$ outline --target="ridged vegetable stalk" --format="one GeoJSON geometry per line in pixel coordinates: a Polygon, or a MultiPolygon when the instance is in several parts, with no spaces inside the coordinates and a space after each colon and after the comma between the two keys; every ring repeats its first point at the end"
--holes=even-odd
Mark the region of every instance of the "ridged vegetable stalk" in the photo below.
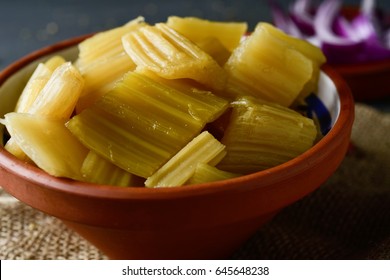
{"type": "Polygon", "coordinates": [[[164,78],[171,79],[175,79],[186,78],[194,80],[213,89],[223,89],[226,81],[226,74],[223,68],[209,55],[194,43],[162,22],[153,26],[149,26],[143,27],[136,31],[126,34],[122,39],[125,50],[135,63],[140,71],[146,70],[151,71],[164,78]]]}
{"type": "Polygon", "coordinates": [[[295,111],[279,105],[260,102],[252,97],[245,97],[239,99],[233,103],[233,109],[230,122],[221,141],[226,147],[227,154],[217,167],[220,169],[236,173],[246,174],[266,169],[288,161],[303,153],[313,145],[317,135],[317,130],[313,120],[303,116],[295,111]]]}
{"type": "Polygon", "coordinates": [[[210,93],[206,95],[190,95],[173,87],[135,72],[129,72],[113,90],[103,96],[93,105],[74,117],[68,122],[67,126],[85,145],[98,154],[127,171],[143,178],[149,177],[201,131],[207,122],[213,120],[228,108],[228,102],[210,93]]]}
{"type": "Polygon", "coordinates": [[[36,115],[25,113],[17,113],[13,112],[5,115],[5,124],[12,138],[21,149],[37,166],[51,175],[58,177],[65,177],[77,180],[83,180],[80,172],[82,164],[88,152],[88,151],[70,132],[65,126],[65,121],[62,119],[57,119],[41,115],[36,115]]]}
{"type": "MultiPolygon", "coordinates": [[[[195,172],[196,168],[199,163],[210,163],[213,159],[217,158],[219,159],[226,154],[225,147],[208,132],[206,130],[196,137],[174,156],[165,164],[144,182],[147,187],[170,187],[183,185],[195,172]]],[[[217,162],[213,163],[217,165],[217,162]]]]}
{"type": "MultiPolygon", "coordinates": [[[[31,79],[32,83],[28,83],[25,90],[22,95],[20,102],[16,109],[17,112],[25,112],[31,114],[42,116],[47,116],[54,119],[68,120],[73,112],[78,99],[83,89],[84,81],[78,70],[69,62],[65,62],[56,68],[47,80],[42,87],[42,84],[33,82],[34,81],[39,81],[41,76],[31,79]]],[[[28,161],[28,158],[11,136],[4,148],[20,159],[28,161]]],[[[49,74],[51,70],[43,65],[41,68],[39,65],[37,71],[42,71],[49,74]]],[[[53,69],[56,66],[52,63],[58,64],[61,60],[59,59],[48,61],[53,69]]]]}
{"type": "Polygon", "coordinates": [[[136,66],[130,57],[126,54],[121,41],[122,36],[139,28],[147,25],[142,17],[139,17],[122,26],[99,33],[83,41],[79,45],[79,54],[76,65],[85,79],[85,86],[83,92],[77,105],[77,112],[80,112],[91,105],[101,96],[111,90],[117,81],[127,72],[135,69],[136,66]]]}
{"type": "Polygon", "coordinates": [[[217,181],[224,180],[240,176],[240,174],[238,174],[221,170],[212,165],[203,163],[199,163],[196,167],[194,174],[193,174],[185,184],[188,185],[194,184],[198,184],[217,181]]]}
{"type": "Polygon", "coordinates": [[[112,185],[126,187],[135,185],[136,179],[134,175],[120,168],[92,151],[90,151],[83,162],[81,169],[81,174],[84,181],[100,184],[107,185],[112,185]]]}
{"type": "Polygon", "coordinates": [[[318,78],[320,61],[322,61],[320,50],[309,43],[292,38],[288,41],[281,38],[285,36],[272,25],[265,23],[259,23],[256,27],[254,32],[235,49],[225,66],[225,68],[228,73],[228,80],[225,91],[227,96],[233,99],[242,96],[254,96],[263,100],[276,103],[288,107],[300,96],[303,91],[309,91],[315,86],[314,82],[309,89],[306,84],[318,78]]]}

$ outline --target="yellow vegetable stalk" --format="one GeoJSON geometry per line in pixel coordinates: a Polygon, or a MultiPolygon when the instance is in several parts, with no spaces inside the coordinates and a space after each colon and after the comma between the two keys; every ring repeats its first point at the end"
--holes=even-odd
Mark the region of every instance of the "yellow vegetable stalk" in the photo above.
{"type": "Polygon", "coordinates": [[[296,40],[282,40],[279,31],[275,31],[272,25],[265,23],[259,23],[256,27],[254,32],[235,49],[225,66],[225,68],[228,73],[228,81],[226,87],[226,95],[233,99],[237,97],[251,95],[266,101],[277,103],[286,107],[290,106],[306,87],[309,82],[313,79],[313,75],[318,75],[318,70],[321,59],[311,54],[314,47],[308,43],[299,41],[299,44],[295,44],[296,40]],[[308,47],[308,51],[303,47],[308,47]]]}
{"type": "Polygon", "coordinates": [[[123,186],[123,187],[135,185],[135,175],[125,171],[92,151],[90,151],[86,157],[82,165],[81,170],[83,181],[100,184],[106,185],[123,186]]]}
{"type": "Polygon", "coordinates": [[[109,91],[114,87],[116,82],[120,80],[123,76],[127,72],[135,69],[135,65],[126,53],[124,52],[106,60],[98,61],[87,68],[82,72],[85,82],[85,86],[83,91],[77,103],[76,108],[77,113],[79,113],[86,108],[90,106],[100,97],[109,91]]]}
{"type": "Polygon", "coordinates": [[[217,166],[220,169],[236,173],[246,174],[266,169],[278,165],[296,157],[304,152],[313,145],[317,135],[317,130],[313,120],[303,116],[295,111],[276,104],[262,103],[252,97],[244,97],[233,102],[233,109],[230,122],[221,141],[226,147],[227,154],[217,166]]]}
{"type": "Polygon", "coordinates": [[[197,44],[200,48],[211,56],[218,64],[222,66],[226,63],[229,58],[231,54],[231,52],[223,46],[223,45],[218,39],[214,37],[210,37],[203,40],[197,43],[197,44]]]}
{"type": "Polygon", "coordinates": [[[209,164],[199,163],[196,167],[194,174],[193,174],[185,184],[185,185],[198,184],[217,181],[224,180],[240,176],[240,174],[238,174],[221,170],[209,164]]]}
{"type": "Polygon", "coordinates": [[[204,95],[190,95],[166,84],[161,83],[141,74],[134,72],[129,72],[113,90],[103,96],[90,107],[72,118],[67,125],[74,135],[91,150],[125,170],[140,177],[146,178],[150,176],[201,131],[207,122],[213,120],[223,112],[229,105],[226,101],[212,94],[204,95]]]}
{"type": "MultiPolygon", "coordinates": [[[[33,83],[35,87],[27,85],[28,89],[24,91],[21,97],[22,99],[16,109],[19,112],[25,112],[30,114],[46,116],[57,119],[68,120],[74,110],[77,101],[83,89],[84,81],[79,72],[70,62],[66,62],[57,67],[41,88],[41,83],[33,83]]],[[[25,154],[20,148],[17,142],[11,137],[5,146],[5,149],[20,159],[27,161],[28,159],[25,154]]],[[[40,79],[37,77],[36,81],[40,79]]]]}
{"type": "Polygon", "coordinates": [[[85,79],[85,86],[83,92],[77,105],[77,112],[80,112],[92,104],[102,95],[112,89],[115,83],[127,72],[135,69],[136,65],[134,63],[124,50],[121,40],[122,36],[139,28],[147,25],[142,17],[139,17],[122,26],[99,33],[85,40],[79,44],[79,56],[76,62],[76,65],[85,79]]]}
{"type": "Polygon", "coordinates": [[[303,99],[311,93],[317,92],[318,88],[318,83],[320,72],[320,66],[326,62],[326,58],[324,54],[321,49],[313,45],[306,41],[289,35],[279,29],[268,23],[263,23],[264,27],[266,28],[269,33],[283,41],[291,47],[297,50],[303,54],[311,60],[313,64],[313,73],[311,78],[305,85],[303,89],[299,94],[298,99],[303,99]]]}
{"type": "Polygon", "coordinates": [[[80,180],[83,179],[80,172],[83,161],[88,151],[70,132],[64,125],[65,121],[62,119],[57,119],[41,115],[36,115],[25,113],[17,113],[13,112],[5,115],[5,124],[12,138],[29,158],[40,168],[51,175],[58,177],[64,177],[80,180]]]}
{"type": "Polygon", "coordinates": [[[135,63],[139,71],[149,70],[164,78],[169,79],[175,79],[186,78],[194,80],[213,89],[222,89],[226,81],[226,74],[223,68],[209,55],[194,43],[162,22],[153,26],[146,26],[125,35],[122,39],[125,50],[135,63]]]}
{"type": "Polygon", "coordinates": [[[144,21],[144,17],[139,17],[130,21],[126,24],[122,26],[98,33],[87,39],[83,41],[79,44],[79,55],[75,65],[79,68],[80,72],[84,73],[87,68],[94,64],[98,61],[105,61],[109,63],[109,59],[116,56],[121,54],[124,50],[121,44],[121,40],[122,36],[139,28],[139,27],[147,25],[144,21]]]}
{"type": "Polygon", "coordinates": [[[34,102],[37,97],[42,89],[46,84],[55,69],[66,61],[62,57],[58,56],[54,56],[44,63],[39,63],[30,78],[20,96],[14,111],[19,112],[28,112],[29,109],[34,102]]]}
{"type": "Polygon", "coordinates": [[[215,158],[221,158],[221,155],[225,155],[225,147],[208,132],[204,131],[190,142],[157,171],[145,181],[145,187],[170,187],[183,185],[194,173],[198,164],[201,163],[209,163],[215,158]]]}
{"type": "Polygon", "coordinates": [[[215,38],[222,43],[222,44],[227,50],[232,51],[237,47],[240,41],[247,31],[247,23],[243,22],[227,22],[211,21],[204,19],[193,17],[184,17],[170,16],[167,21],[167,25],[188,38],[197,44],[203,41],[208,38],[215,38]]]}
{"type": "Polygon", "coordinates": [[[179,102],[176,106],[180,106],[189,112],[191,116],[205,123],[209,123],[214,121],[229,107],[229,103],[226,99],[216,96],[213,92],[190,80],[186,79],[166,79],[162,78],[150,71],[146,71],[141,73],[154,81],[177,91],[184,95],[188,103],[183,103],[177,99],[173,102],[179,102]]]}
{"type": "Polygon", "coordinates": [[[50,78],[37,97],[27,112],[33,114],[49,116],[52,118],[65,119],[69,119],[74,110],[76,104],[84,86],[84,81],[78,70],[73,66],[71,62],[66,62],[57,68],[53,73],[50,78]]]}

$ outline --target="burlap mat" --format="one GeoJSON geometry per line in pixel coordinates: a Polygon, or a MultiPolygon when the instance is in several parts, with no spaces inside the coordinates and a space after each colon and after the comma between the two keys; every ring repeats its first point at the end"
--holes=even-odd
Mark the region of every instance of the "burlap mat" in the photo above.
{"type": "MultiPolygon", "coordinates": [[[[338,170],[325,184],[312,194],[284,210],[269,224],[261,229],[231,257],[235,259],[390,259],[390,114],[381,113],[363,104],[356,104],[356,117],[352,135],[353,146],[338,170]]],[[[0,188],[0,259],[105,259],[105,256],[54,218],[45,215],[21,203],[9,196],[0,188]]]]}

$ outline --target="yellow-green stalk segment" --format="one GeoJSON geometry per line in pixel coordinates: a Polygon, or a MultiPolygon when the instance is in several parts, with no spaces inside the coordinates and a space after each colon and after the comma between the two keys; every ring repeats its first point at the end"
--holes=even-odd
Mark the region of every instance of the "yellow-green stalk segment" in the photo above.
{"type": "Polygon", "coordinates": [[[129,72],[113,90],[103,96],[93,105],[74,117],[68,122],[67,126],[78,139],[92,150],[118,166],[131,173],[144,178],[149,177],[200,132],[207,122],[213,120],[223,112],[228,106],[228,102],[212,94],[198,96],[181,91],[135,72],[129,72]],[[212,103],[214,108],[209,109],[212,103]]]}
{"type": "MultiPolygon", "coordinates": [[[[78,70],[69,62],[65,62],[55,68],[55,69],[41,88],[41,84],[34,83],[36,88],[30,87],[28,91],[24,91],[22,96],[23,100],[20,104],[20,106],[16,108],[17,112],[25,112],[31,114],[42,116],[47,116],[56,119],[68,120],[73,112],[78,99],[83,89],[84,81],[78,70]],[[35,94],[29,101],[25,101],[30,98],[26,93],[35,94]]],[[[24,160],[28,160],[25,154],[11,136],[4,148],[20,159],[24,160]]],[[[55,60],[50,60],[51,67],[54,68],[54,64],[58,65],[62,60],[56,57],[55,60]]],[[[37,71],[43,71],[38,69],[37,71]]],[[[46,70],[43,70],[46,74],[46,70]]]]}
{"type": "Polygon", "coordinates": [[[84,80],[79,71],[73,66],[71,62],[66,62],[57,68],[53,73],[50,78],[37,97],[27,112],[33,114],[49,116],[52,118],[65,119],[69,119],[73,112],[84,85],[84,80]]]}
{"type": "Polygon", "coordinates": [[[109,59],[123,53],[124,49],[123,49],[121,40],[122,36],[129,32],[131,32],[142,26],[148,25],[144,21],[144,17],[139,17],[130,21],[125,25],[104,31],[98,33],[87,39],[82,41],[78,46],[79,50],[79,55],[77,60],[76,65],[83,74],[86,69],[90,67],[99,61],[105,61],[109,63],[109,59]]]}
{"type": "Polygon", "coordinates": [[[197,44],[209,38],[215,38],[229,51],[233,51],[238,45],[244,35],[246,34],[248,27],[247,23],[243,22],[227,22],[211,21],[204,19],[193,17],[186,17],[170,16],[167,21],[167,25],[197,44]]]}
{"type": "Polygon", "coordinates": [[[82,74],[85,80],[85,87],[77,105],[77,112],[80,112],[92,104],[102,95],[106,93],[114,87],[115,83],[127,72],[135,69],[135,64],[126,53],[123,47],[121,40],[122,36],[139,28],[147,25],[142,17],[139,17],[122,26],[102,32],[98,33],[91,37],[83,41],[79,45],[79,54],[76,65],[82,74]]]}
{"type": "Polygon", "coordinates": [[[197,164],[197,165],[194,173],[184,185],[199,184],[209,182],[219,181],[241,176],[241,174],[234,173],[221,170],[212,165],[203,163],[202,163],[197,164]]]}
{"type": "Polygon", "coordinates": [[[57,119],[46,116],[12,112],[5,115],[5,124],[12,138],[26,155],[40,168],[51,175],[58,177],[65,177],[77,180],[81,180],[82,178],[80,170],[88,151],[78,140],[65,126],[65,121],[62,119],[57,119]]]}
{"type": "Polygon", "coordinates": [[[226,147],[227,154],[217,166],[219,168],[231,172],[245,174],[255,172],[278,165],[296,157],[304,152],[312,146],[316,138],[317,130],[313,120],[303,116],[295,111],[276,104],[263,103],[251,97],[243,97],[233,103],[233,109],[229,124],[221,141],[226,147]]]}
{"type": "Polygon", "coordinates": [[[209,123],[214,121],[230,106],[227,100],[223,98],[217,98],[215,94],[201,85],[189,79],[168,79],[162,78],[150,71],[146,71],[141,74],[145,75],[153,80],[174,90],[180,92],[188,98],[188,102],[172,95],[170,99],[166,99],[165,102],[169,102],[173,106],[180,107],[183,111],[187,111],[193,118],[201,120],[202,122],[209,123]]]}
{"type": "Polygon", "coordinates": [[[82,180],[88,182],[106,185],[123,186],[123,187],[132,186],[135,184],[135,175],[125,171],[99,155],[93,151],[89,151],[82,165],[81,170],[82,180]]]}
{"type": "Polygon", "coordinates": [[[185,37],[163,23],[159,23],[154,26],[146,26],[125,35],[122,39],[125,50],[135,63],[140,71],[147,70],[152,71],[163,78],[172,79],[186,78],[192,79],[213,89],[223,89],[226,81],[226,74],[223,68],[209,55],[194,43],[185,37]]]}
{"type": "Polygon", "coordinates": [[[145,181],[145,187],[171,187],[183,185],[194,173],[198,164],[201,163],[210,163],[213,159],[217,158],[221,159],[221,154],[225,156],[225,146],[217,140],[208,132],[204,131],[190,142],[166,163],[145,181]]]}
{"type": "Polygon", "coordinates": [[[317,55],[321,54],[319,49],[306,42],[297,44],[295,40],[283,40],[279,32],[275,31],[272,25],[265,23],[259,23],[252,34],[245,39],[241,43],[233,52],[225,66],[228,76],[228,80],[226,85],[225,94],[232,99],[242,96],[254,96],[263,100],[276,103],[288,107],[305,91],[305,94],[315,88],[315,82],[319,73],[318,68],[323,60],[313,54],[317,50],[317,55]]]}
{"type": "Polygon", "coordinates": [[[229,58],[231,54],[232,53],[223,46],[223,45],[217,38],[213,37],[209,37],[197,43],[197,44],[201,49],[207,53],[221,66],[222,66],[226,63],[229,58]]]}
{"type": "Polygon", "coordinates": [[[38,65],[29,79],[20,96],[16,105],[15,111],[23,113],[28,111],[31,106],[35,101],[40,92],[46,84],[55,69],[59,66],[66,62],[65,59],[60,56],[55,56],[43,63],[39,63],[38,65]]]}
{"type": "Polygon", "coordinates": [[[313,65],[313,73],[309,81],[305,85],[297,98],[294,103],[302,102],[303,99],[311,93],[316,93],[318,90],[318,83],[320,72],[320,67],[326,62],[326,58],[324,54],[321,49],[311,44],[304,40],[299,39],[289,35],[272,25],[268,23],[262,23],[263,27],[274,37],[279,39],[289,45],[290,47],[295,49],[303,54],[311,60],[313,65]]]}

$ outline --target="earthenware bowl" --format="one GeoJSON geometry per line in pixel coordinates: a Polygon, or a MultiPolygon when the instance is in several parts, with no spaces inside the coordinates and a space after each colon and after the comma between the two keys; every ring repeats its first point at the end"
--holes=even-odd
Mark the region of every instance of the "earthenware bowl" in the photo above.
{"type": "MultiPolygon", "coordinates": [[[[98,248],[111,259],[222,259],[227,258],[260,228],[285,207],[301,199],[313,191],[326,181],[339,166],[348,148],[354,115],[354,104],[349,88],[339,75],[328,66],[324,66],[321,76],[318,94],[312,96],[315,100],[312,113],[320,119],[321,126],[328,132],[323,138],[305,153],[283,164],[267,170],[236,178],[217,182],[176,188],[164,188],[154,189],[139,187],[122,188],[118,187],[85,183],[51,176],[34,166],[18,160],[0,146],[0,185],[9,193],[24,203],[61,220],[65,224],[98,248]]],[[[21,90],[38,61],[45,59],[54,54],[60,54],[71,60],[77,56],[77,44],[84,36],[59,43],[33,53],[15,62],[0,73],[0,117],[13,109],[21,90]]],[[[5,128],[0,125],[0,132],[3,136],[5,128]]]]}

